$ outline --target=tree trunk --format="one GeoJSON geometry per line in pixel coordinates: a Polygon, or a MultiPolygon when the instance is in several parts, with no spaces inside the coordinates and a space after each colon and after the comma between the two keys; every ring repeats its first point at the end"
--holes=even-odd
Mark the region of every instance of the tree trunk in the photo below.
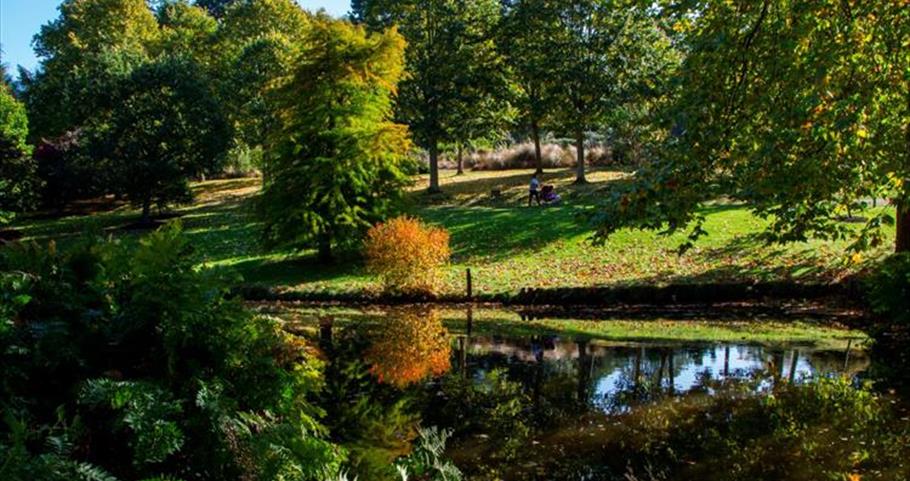
{"type": "Polygon", "coordinates": [[[441,192],[439,184],[438,153],[438,145],[436,139],[430,142],[429,157],[430,184],[428,190],[429,193],[436,193],[441,192]]]}
{"type": "Polygon", "coordinates": [[[585,175],[585,150],[584,145],[585,137],[583,131],[579,130],[576,134],[577,164],[577,171],[575,184],[583,184],[587,183],[585,175]]]}
{"type": "Polygon", "coordinates": [[[456,175],[464,175],[463,164],[463,149],[461,144],[458,144],[457,149],[457,171],[456,175]]]}
{"type": "Polygon", "coordinates": [[[539,126],[536,120],[531,123],[533,142],[534,140],[535,150],[536,174],[543,174],[543,165],[539,130],[539,126]]]}
{"type": "Polygon", "coordinates": [[[331,245],[331,234],[323,232],[318,235],[318,260],[322,263],[330,263],[333,261],[333,257],[331,245]]]}
{"type": "Polygon", "coordinates": [[[897,208],[896,235],[896,252],[899,253],[910,252],[910,206],[905,202],[898,202],[896,206],[897,208]]]}

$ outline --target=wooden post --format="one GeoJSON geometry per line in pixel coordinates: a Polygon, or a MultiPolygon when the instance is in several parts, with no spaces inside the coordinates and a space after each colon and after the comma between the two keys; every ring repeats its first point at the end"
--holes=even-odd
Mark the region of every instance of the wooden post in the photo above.
{"type": "Polygon", "coordinates": [[[854,339],[850,338],[852,339],[848,339],[848,344],[845,353],[844,364],[843,369],[844,373],[846,373],[848,368],[850,357],[850,352],[852,345],[852,340],[854,339]]]}
{"type": "Polygon", "coordinates": [[[473,298],[472,293],[472,276],[471,269],[467,267],[466,272],[466,279],[467,295],[467,299],[470,300],[473,298]]]}

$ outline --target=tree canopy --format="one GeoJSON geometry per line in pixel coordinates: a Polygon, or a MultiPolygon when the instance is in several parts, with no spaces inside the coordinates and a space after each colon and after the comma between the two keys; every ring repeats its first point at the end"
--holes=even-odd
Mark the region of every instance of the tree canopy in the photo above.
{"type": "Polygon", "coordinates": [[[601,239],[622,226],[677,229],[689,227],[692,240],[704,233],[697,207],[724,195],[746,202],[758,215],[772,219],[765,237],[771,241],[802,241],[810,238],[853,239],[855,248],[862,249],[882,242],[880,227],[896,222],[890,210],[873,212],[859,230],[842,221],[876,199],[893,199],[900,206],[898,250],[908,250],[907,203],[910,172],[910,56],[906,47],[910,39],[910,13],[896,2],[882,0],[848,4],[832,1],[800,2],[765,0],[758,2],[703,2],[675,25],[683,33],[686,55],[678,77],[672,105],[666,113],[666,126],[675,133],[649,167],[638,173],[635,184],[612,195],[599,218],[601,239]]]}
{"type": "Polygon", "coordinates": [[[143,220],[148,222],[151,208],[155,203],[162,207],[173,201],[185,201],[191,197],[188,182],[193,177],[211,170],[226,151],[230,136],[230,131],[205,77],[200,75],[198,66],[192,62],[176,58],[164,58],[138,68],[119,83],[112,97],[119,107],[113,110],[101,129],[98,152],[109,160],[118,190],[142,208],[143,220]]]}
{"type": "Polygon", "coordinates": [[[397,110],[398,118],[409,126],[415,142],[429,153],[430,191],[439,191],[438,160],[441,143],[464,140],[460,131],[465,111],[473,111],[478,119],[500,86],[498,72],[502,62],[496,49],[492,28],[498,24],[499,4],[494,0],[463,2],[448,0],[414,1],[366,0],[355,5],[354,16],[376,30],[396,26],[408,43],[406,54],[408,75],[403,79],[398,96],[397,110]]]}

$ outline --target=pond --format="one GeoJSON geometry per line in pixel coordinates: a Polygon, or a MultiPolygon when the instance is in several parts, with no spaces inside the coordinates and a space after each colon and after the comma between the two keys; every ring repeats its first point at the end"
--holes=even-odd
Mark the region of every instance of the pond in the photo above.
{"type": "Polygon", "coordinates": [[[287,330],[309,337],[325,364],[325,387],[319,404],[326,407],[325,421],[335,439],[350,451],[353,471],[361,480],[395,479],[390,467],[396,458],[408,453],[420,427],[434,426],[452,433],[444,453],[469,479],[496,480],[563,479],[567,480],[756,479],[848,479],[856,473],[879,473],[878,479],[905,479],[904,454],[908,455],[907,418],[894,403],[863,387],[872,365],[864,334],[824,322],[725,319],[719,320],[601,320],[588,312],[584,319],[558,318],[493,309],[439,309],[428,306],[370,309],[287,307],[261,309],[287,321],[287,330]]]}

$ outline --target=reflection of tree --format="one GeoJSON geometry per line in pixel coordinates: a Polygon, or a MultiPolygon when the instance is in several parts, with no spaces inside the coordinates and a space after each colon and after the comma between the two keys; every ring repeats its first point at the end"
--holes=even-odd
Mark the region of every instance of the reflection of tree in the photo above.
{"type": "Polygon", "coordinates": [[[371,366],[371,371],[381,382],[403,387],[448,372],[451,367],[451,346],[448,332],[442,324],[438,312],[433,309],[411,309],[395,310],[389,313],[388,320],[379,329],[377,338],[366,354],[367,361],[371,366]]]}
{"type": "Polygon", "coordinates": [[[410,453],[412,441],[417,434],[419,416],[414,410],[412,399],[414,393],[399,390],[391,386],[377,384],[371,373],[372,366],[362,360],[362,354],[370,345],[370,338],[359,329],[341,328],[324,321],[322,333],[324,348],[329,356],[324,376],[325,384],[321,394],[320,405],[325,407],[326,415],[323,421],[330,431],[332,439],[342,445],[349,453],[349,466],[352,475],[362,479],[393,479],[395,473],[393,467],[394,460],[410,453]]]}

